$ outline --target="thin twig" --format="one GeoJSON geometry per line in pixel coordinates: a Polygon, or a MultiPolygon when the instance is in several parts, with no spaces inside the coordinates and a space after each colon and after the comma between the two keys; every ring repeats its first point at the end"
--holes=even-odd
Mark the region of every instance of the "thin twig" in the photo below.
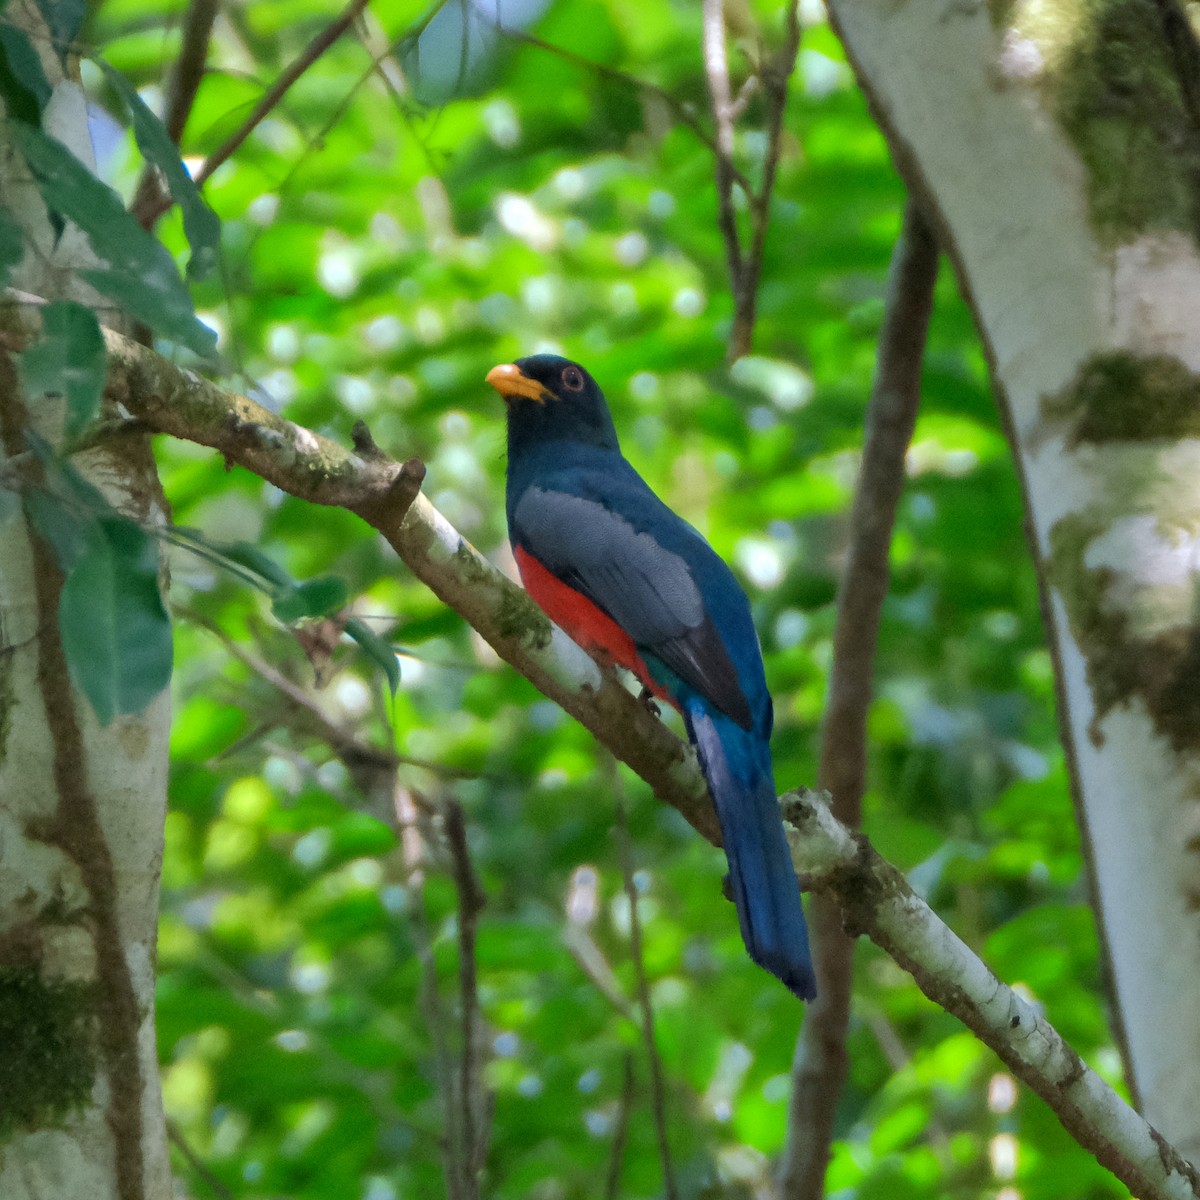
{"type": "Polygon", "coordinates": [[[349,772],[357,787],[370,802],[374,815],[389,821],[392,807],[391,795],[396,770],[401,761],[400,756],[385,748],[373,746],[333,720],[310,694],[274,667],[241,646],[215,624],[192,610],[181,610],[181,614],[219,640],[229,655],[271,686],[294,708],[301,712],[311,730],[324,741],[349,772]]]}
{"type": "Polygon", "coordinates": [[[743,255],[734,208],[732,191],[735,136],[726,42],[723,0],[704,0],[702,14],[703,46],[703,60],[716,130],[713,148],[718,206],[718,225],[724,242],[731,287],[735,298],[740,294],[743,269],[743,255]]]}
{"type": "MultiPolygon", "coordinates": [[[[183,18],[180,52],[175,60],[167,90],[167,99],[163,122],[173,142],[179,144],[204,74],[211,32],[219,6],[219,0],[191,0],[183,18]]],[[[165,192],[159,172],[148,163],[142,173],[130,210],[144,228],[151,230],[156,218],[151,215],[157,209],[162,215],[165,192]]]]}
{"type": "MultiPolygon", "coordinates": [[[[669,91],[651,82],[606,64],[598,62],[560,45],[520,30],[497,24],[493,27],[506,38],[541,50],[603,78],[619,83],[640,94],[652,97],[669,110],[678,122],[686,128],[715,155],[719,153],[716,138],[704,127],[692,105],[680,100],[669,91]]],[[[754,193],[753,185],[747,176],[730,161],[731,181],[737,185],[749,199],[754,193]]]]}
{"type": "Polygon", "coordinates": [[[366,6],[369,0],[351,0],[343,12],[315,37],[306,48],[284,71],[259,102],[244,123],[208,156],[197,172],[195,183],[200,186],[236,151],[255,128],[273,110],[302,75],[346,32],[366,6]]]}
{"type": "MultiPolygon", "coordinates": [[[[244,141],[281,101],[295,83],[349,28],[365,8],[369,0],[351,0],[343,12],[321,31],[285,70],[263,96],[247,118],[220,146],[209,155],[197,171],[194,182],[200,188],[214,172],[237,151],[244,141]]],[[[148,222],[151,227],[171,205],[170,197],[160,197],[156,206],[147,207],[142,223],[148,222]]]]}
{"type": "Polygon", "coordinates": [[[628,1132],[628,1126],[634,1098],[634,1070],[632,1053],[627,1051],[624,1057],[622,1086],[611,1147],[604,1195],[606,1200],[617,1200],[628,1132]]]}
{"type": "Polygon", "coordinates": [[[744,257],[738,292],[735,296],[735,318],[730,341],[730,358],[734,359],[751,352],[757,305],[757,298],[764,257],[766,236],[781,147],[789,81],[797,59],[801,37],[798,3],[793,0],[786,7],[786,31],[784,44],[772,61],[768,59],[761,71],[761,85],[766,104],[767,145],[759,191],[752,199],[750,250],[744,257]]]}
{"type": "Polygon", "coordinates": [[[479,1074],[482,1056],[481,1017],[479,1008],[476,951],[477,922],[487,899],[471,861],[463,809],[457,801],[448,800],[443,809],[444,831],[451,858],[452,872],[458,899],[458,937],[461,1045],[459,1071],[459,1100],[461,1108],[462,1148],[465,1193],[472,1198],[479,1196],[479,1177],[487,1154],[487,1140],[484,1128],[487,1105],[479,1074]]]}
{"type": "MultiPolygon", "coordinates": [[[[888,587],[888,561],[896,510],[905,477],[905,458],[914,425],[920,394],[920,373],[937,272],[938,250],[934,235],[915,202],[909,200],[892,260],[885,320],[880,339],[878,365],[867,414],[863,454],[853,511],[847,560],[839,587],[832,666],[818,761],[819,786],[832,794],[834,816],[852,828],[859,825],[866,775],[866,730],[880,615],[888,587]]],[[[817,1000],[810,1005],[795,1051],[787,1140],[779,1177],[785,1200],[818,1200],[824,1193],[824,1177],[831,1150],[834,1118],[847,1071],[846,1041],[855,945],[843,931],[840,907],[830,899],[817,894],[808,909],[819,986],[817,1000]]]]}
{"type": "Polygon", "coordinates": [[[234,1194],[201,1158],[191,1146],[174,1118],[166,1117],[166,1127],[168,1138],[195,1172],[220,1200],[235,1200],[234,1194]]]}
{"type": "Polygon", "coordinates": [[[802,35],[797,2],[789,2],[786,7],[786,29],[783,46],[771,57],[765,57],[756,84],[764,95],[766,148],[759,187],[745,187],[748,204],[748,249],[739,231],[733,196],[733,183],[738,174],[735,164],[735,123],[754,90],[748,79],[735,98],[731,93],[723,0],[704,0],[702,18],[704,66],[716,129],[714,164],[718,208],[717,222],[725,248],[734,312],[727,355],[732,362],[751,351],[770,210],[778,166],[789,80],[795,66],[802,35]]]}
{"type": "Polygon", "coordinates": [[[664,1067],[656,1044],[654,1015],[649,982],[645,967],[638,892],[634,877],[632,842],[629,833],[625,794],[615,760],[608,754],[604,758],[612,785],[616,811],[616,837],[625,893],[629,903],[631,956],[636,978],[641,1018],[641,1031],[650,1073],[651,1104],[664,1184],[664,1194],[667,1200],[678,1200],[667,1129],[664,1067]]]}

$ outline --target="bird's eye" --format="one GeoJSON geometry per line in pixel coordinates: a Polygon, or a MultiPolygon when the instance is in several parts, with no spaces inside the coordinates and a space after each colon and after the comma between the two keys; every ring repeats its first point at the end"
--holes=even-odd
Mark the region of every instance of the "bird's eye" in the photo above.
{"type": "Polygon", "coordinates": [[[578,392],[583,390],[584,386],[584,378],[580,369],[574,366],[569,366],[563,369],[561,377],[564,387],[573,392],[578,392]]]}

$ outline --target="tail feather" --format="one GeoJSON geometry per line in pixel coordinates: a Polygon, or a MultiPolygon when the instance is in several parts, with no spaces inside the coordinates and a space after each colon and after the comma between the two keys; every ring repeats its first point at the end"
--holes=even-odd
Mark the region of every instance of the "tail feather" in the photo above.
{"type": "Polygon", "coordinates": [[[781,980],[792,992],[805,1001],[815,998],[816,986],[800,892],[779,813],[768,746],[764,738],[698,703],[687,707],[685,718],[716,806],[728,860],[733,893],[744,943],[752,960],[781,980]]]}

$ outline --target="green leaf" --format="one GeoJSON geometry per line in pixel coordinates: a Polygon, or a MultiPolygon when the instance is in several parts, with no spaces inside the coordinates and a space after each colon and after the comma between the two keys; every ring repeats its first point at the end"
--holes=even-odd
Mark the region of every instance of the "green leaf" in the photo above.
{"type": "Polygon", "coordinates": [[[336,612],[345,606],[349,598],[349,591],[344,579],[331,575],[316,578],[281,590],[273,604],[273,612],[277,619],[286,624],[307,618],[320,618],[336,612]]]}
{"type": "Polygon", "coordinates": [[[21,227],[6,209],[0,207],[0,287],[8,286],[12,271],[20,262],[24,254],[24,235],[21,227]]]}
{"type": "Polygon", "coordinates": [[[173,278],[165,275],[142,275],[124,270],[87,269],[80,271],[80,276],[104,294],[117,301],[128,313],[148,326],[158,334],[178,342],[202,357],[211,356],[215,350],[216,334],[196,318],[192,304],[172,263],[173,278]]]}
{"type": "Polygon", "coordinates": [[[87,549],[97,519],[89,514],[81,514],[77,507],[64,502],[62,498],[44,489],[37,488],[26,491],[21,498],[25,514],[31,525],[50,547],[63,574],[69,573],[87,549]]]}
{"type": "Polygon", "coordinates": [[[80,227],[87,235],[94,251],[108,266],[80,271],[81,276],[104,294],[119,301],[128,312],[157,332],[188,347],[200,355],[211,355],[215,346],[215,334],[196,319],[190,297],[172,258],[164,246],[144,230],[125,209],[118,194],[95,177],[63,144],[32,127],[16,122],[10,127],[48,206],[80,227]]]}
{"type": "Polygon", "coordinates": [[[213,551],[237,564],[247,568],[280,588],[289,588],[294,586],[295,582],[290,575],[256,545],[245,540],[226,545],[219,545],[205,542],[213,551]]]}
{"type": "Polygon", "coordinates": [[[67,436],[77,434],[97,413],[105,384],[107,360],[103,337],[94,313],[84,306],[70,301],[56,301],[43,310],[43,336],[20,356],[20,373],[23,385],[29,397],[52,394],[65,396],[67,403],[67,436]]]}
{"type": "Polygon", "coordinates": [[[401,671],[394,647],[390,643],[375,632],[359,618],[351,618],[344,626],[345,633],[355,641],[366,655],[384,671],[392,696],[396,694],[401,681],[401,671]]]}
{"type": "Polygon", "coordinates": [[[44,109],[52,94],[52,88],[47,80],[37,53],[25,32],[11,23],[0,21],[0,91],[11,114],[26,124],[37,124],[44,109]]]}
{"type": "Polygon", "coordinates": [[[178,148],[157,115],[149,108],[122,74],[105,62],[98,62],[111,84],[121,97],[130,114],[137,143],[145,159],[163,172],[171,195],[180,206],[183,216],[185,232],[192,250],[187,272],[188,278],[194,281],[207,277],[216,265],[220,231],[220,219],[204,202],[181,159],[178,148]]]}
{"type": "Polygon", "coordinates": [[[156,541],[131,521],[118,517],[100,518],[88,533],[86,548],[67,578],[61,594],[59,617],[64,649],[72,676],[89,700],[101,724],[108,725],[116,715],[138,713],[169,684],[172,666],[172,628],[159,589],[156,541]]]}

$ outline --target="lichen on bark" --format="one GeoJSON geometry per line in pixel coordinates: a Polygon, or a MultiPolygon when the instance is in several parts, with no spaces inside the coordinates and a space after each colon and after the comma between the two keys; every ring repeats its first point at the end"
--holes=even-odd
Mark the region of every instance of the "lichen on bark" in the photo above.
{"type": "Polygon", "coordinates": [[[1152,230],[1179,229],[1200,242],[1200,132],[1188,110],[1157,6],[1150,0],[993,0],[990,9],[1001,36],[1000,75],[1035,79],[1058,123],[1076,148],[1087,174],[1087,192],[1092,225],[1103,243],[1118,246],[1152,230]]]}
{"type": "Polygon", "coordinates": [[[0,965],[0,1077],[0,1141],[5,1141],[18,1131],[60,1127],[73,1113],[89,1104],[97,1066],[97,1055],[94,1036],[95,1010],[95,986],[85,982],[47,979],[35,964],[0,965]]]}
{"type": "Polygon", "coordinates": [[[1140,699],[1158,732],[1178,751],[1194,753],[1200,746],[1200,691],[1194,683],[1200,676],[1200,632],[1192,625],[1182,625],[1152,636],[1136,636],[1129,613],[1112,603],[1109,593],[1117,574],[1108,566],[1089,567],[1085,559],[1089,546],[1108,526],[1107,518],[1076,513],[1062,518],[1050,530],[1050,552],[1047,564],[1049,581],[1063,599],[1071,629],[1083,655],[1095,712],[1088,732],[1094,743],[1103,744],[1100,722],[1116,706],[1140,699]]]}
{"type": "Polygon", "coordinates": [[[1068,422],[1067,443],[1072,449],[1083,443],[1104,443],[1123,441],[1175,440],[1186,437],[1200,437],[1200,379],[1175,357],[1164,355],[1139,355],[1123,349],[1095,355],[1084,361],[1071,383],[1059,392],[1042,398],[1041,413],[1049,423],[1068,422]]]}

